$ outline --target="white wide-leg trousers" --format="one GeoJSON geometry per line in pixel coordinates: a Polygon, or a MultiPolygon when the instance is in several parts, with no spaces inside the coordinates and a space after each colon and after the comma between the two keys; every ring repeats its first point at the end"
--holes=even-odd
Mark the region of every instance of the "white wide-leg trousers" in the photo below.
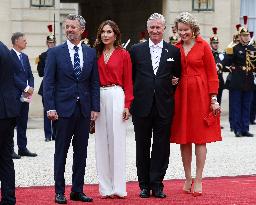
{"type": "Polygon", "coordinates": [[[100,88],[100,112],[99,116],[96,121],[95,130],[96,161],[98,177],[99,181],[99,191],[102,196],[106,196],[115,195],[122,197],[127,196],[126,187],[126,171],[125,173],[126,165],[125,161],[126,153],[126,129],[127,123],[122,119],[122,115],[124,108],[124,92],[122,88],[118,86],[111,86],[113,87],[100,88]]]}

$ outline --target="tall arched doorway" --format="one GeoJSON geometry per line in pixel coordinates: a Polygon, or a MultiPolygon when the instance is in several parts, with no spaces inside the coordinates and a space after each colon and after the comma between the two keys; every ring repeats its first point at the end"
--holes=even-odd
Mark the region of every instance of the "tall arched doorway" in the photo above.
{"type": "Polygon", "coordinates": [[[162,1],[160,0],[105,0],[60,0],[61,3],[79,3],[80,13],[86,20],[87,24],[88,36],[90,40],[94,42],[98,26],[103,21],[107,19],[113,20],[118,24],[120,29],[122,33],[122,42],[125,43],[129,39],[131,39],[129,46],[133,44],[138,42],[141,32],[146,30],[146,22],[148,18],[151,14],[155,12],[162,13],[162,1]]]}

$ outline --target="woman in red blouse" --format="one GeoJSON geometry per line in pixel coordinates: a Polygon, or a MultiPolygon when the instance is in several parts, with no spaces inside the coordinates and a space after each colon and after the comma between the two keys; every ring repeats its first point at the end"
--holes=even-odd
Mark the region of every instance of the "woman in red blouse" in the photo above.
{"type": "Polygon", "coordinates": [[[127,194],[126,190],[125,159],[126,125],[130,115],[129,111],[131,102],[133,99],[132,72],[132,67],[129,53],[121,47],[121,35],[118,27],[116,23],[108,19],[101,24],[98,30],[95,45],[98,57],[98,66],[101,90],[100,88],[100,113],[95,125],[96,145],[96,160],[99,183],[99,192],[104,197],[111,197],[115,196],[120,197],[125,197],[127,194]]]}
{"type": "Polygon", "coordinates": [[[176,18],[175,23],[176,26],[181,39],[176,46],[181,50],[182,73],[180,79],[173,79],[173,84],[178,83],[175,95],[175,106],[174,117],[171,132],[171,142],[179,144],[185,173],[186,180],[183,187],[183,190],[188,193],[192,193],[194,196],[198,196],[202,194],[202,175],[206,158],[206,143],[221,141],[220,121],[219,117],[220,107],[217,101],[216,95],[218,91],[218,77],[215,62],[210,48],[207,42],[202,39],[199,35],[199,25],[193,16],[187,12],[183,12],[176,18]],[[195,143],[196,167],[196,176],[193,183],[191,172],[192,149],[192,143],[195,143]]]}

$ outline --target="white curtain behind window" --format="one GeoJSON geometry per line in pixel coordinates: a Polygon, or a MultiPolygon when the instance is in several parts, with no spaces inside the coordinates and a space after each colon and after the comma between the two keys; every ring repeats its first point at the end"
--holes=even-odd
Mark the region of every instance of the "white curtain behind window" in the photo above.
{"type": "Polygon", "coordinates": [[[248,30],[254,32],[254,36],[256,36],[256,0],[241,0],[240,20],[241,25],[243,25],[243,16],[248,16],[248,30]]]}

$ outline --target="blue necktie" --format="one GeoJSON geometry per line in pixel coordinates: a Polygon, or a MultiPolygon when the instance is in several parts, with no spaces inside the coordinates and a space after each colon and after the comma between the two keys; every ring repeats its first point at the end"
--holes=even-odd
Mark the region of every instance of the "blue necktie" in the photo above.
{"type": "Polygon", "coordinates": [[[74,46],[75,53],[74,56],[74,72],[77,79],[79,79],[79,77],[81,73],[80,60],[79,56],[78,51],[79,48],[76,46],[74,46]]]}
{"type": "Polygon", "coordinates": [[[23,71],[25,71],[24,66],[24,64],[22,54],[19,54],[19,59],[21,63],[23,71]]]}

